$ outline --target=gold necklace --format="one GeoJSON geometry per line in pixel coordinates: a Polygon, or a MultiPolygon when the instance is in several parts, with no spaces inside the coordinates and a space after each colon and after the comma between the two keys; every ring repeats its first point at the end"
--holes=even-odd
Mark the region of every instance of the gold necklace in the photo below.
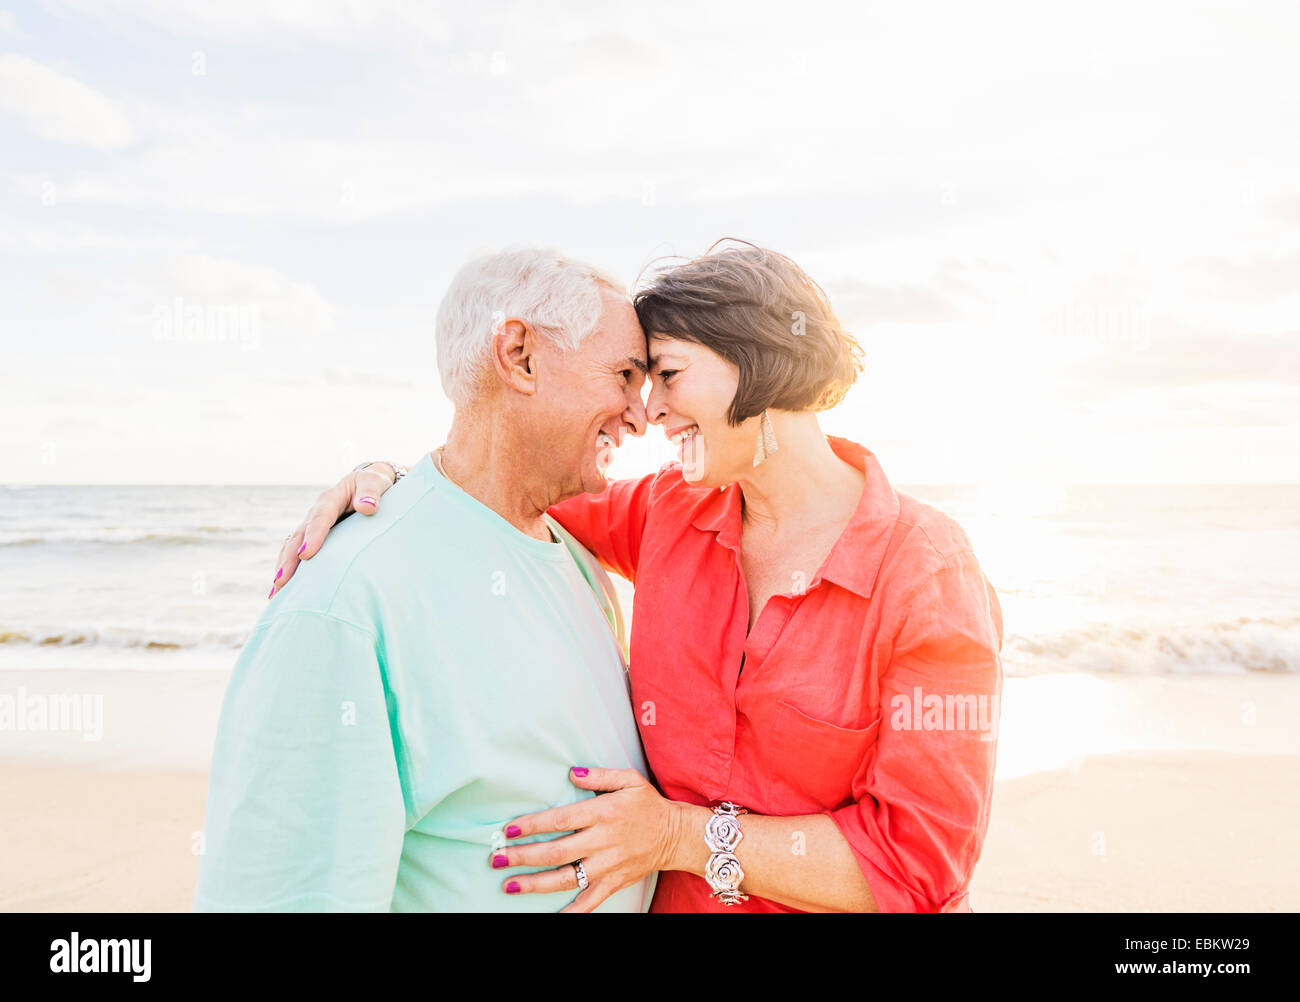
{"type": "Polygon", "coordinates": [[[446,472],[442,460],[445,444],[436,450],[433,455],[435,466],[442,476],[451,484],[463,490],[446,472]]]}

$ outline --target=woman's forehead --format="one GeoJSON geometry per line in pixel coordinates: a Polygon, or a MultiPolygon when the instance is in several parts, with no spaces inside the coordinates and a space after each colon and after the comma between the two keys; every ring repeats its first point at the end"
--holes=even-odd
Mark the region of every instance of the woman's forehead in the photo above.
{"type": "Polygon", "coordinates": [[[674,354],[684,355],[694,348],[699,346],[694,342],[681,339],[663,333],[652,333],[648,336],[647,341],[651,356],[674,354]]]}

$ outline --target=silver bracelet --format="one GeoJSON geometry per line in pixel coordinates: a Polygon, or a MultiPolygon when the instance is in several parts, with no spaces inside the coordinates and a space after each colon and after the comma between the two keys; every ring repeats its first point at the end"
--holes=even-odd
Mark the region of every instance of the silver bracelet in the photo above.
{"type": "Polygon", "coordinates": [[[706,826],[704,838],[711,854],[705,870],[705,877],[712,889],[710,896],[719,898],[724,904],[731,905],[748,900],[748,896],[740,892],[739,887],[745,876],[734,851],[743,835],[737,820],[740,815],[748,813],[744,808],[729,802],[723,802],[713,809],[713,815],[706,826]]]}

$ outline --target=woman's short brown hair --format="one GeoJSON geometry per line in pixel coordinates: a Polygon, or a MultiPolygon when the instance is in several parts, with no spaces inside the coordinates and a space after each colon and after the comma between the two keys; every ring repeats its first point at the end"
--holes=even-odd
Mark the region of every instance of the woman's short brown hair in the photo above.
{"type": "Polygon", "coordinates": [[[823,410],[838,404],[861,371],[861,347],[841,326],[823,289],[788,257],[742,241],[719,240],[702,256],[676,266],[663,266],[632,299],[646,336],[661,334],[703,345],[737,366],[740,381],[726,417],[735,426],[771,407],[790,411],[823,410]],[[737,243],[741,246],[718,249],[722,243],[737,243]]]}

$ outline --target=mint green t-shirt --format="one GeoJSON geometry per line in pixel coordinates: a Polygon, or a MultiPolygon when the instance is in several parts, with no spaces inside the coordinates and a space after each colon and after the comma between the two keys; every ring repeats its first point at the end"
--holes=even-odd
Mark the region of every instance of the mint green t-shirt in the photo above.
{"type": "MultiPolygon", "coordinates": [[[[557,911],[578,892],[506,895],[501,888],[510,876],[530,869],[492,870],[489,856],[503,844],[502,829],[512,818],[597,795],[573,786],[567,770],[576,765],[646,770],[623,659],[589,577],[594,564],[556,524],[550,523],[559,543],[534,540],[442,477],[428,454],[386,495],[376,516],[346,519],[270,603],[240,654],[225,695],[213,758],[195,909],[202,911],[557,911]]],[[[646,911],[655,883],[655,875],[608,898],[601,911],[646,911]]]]}

